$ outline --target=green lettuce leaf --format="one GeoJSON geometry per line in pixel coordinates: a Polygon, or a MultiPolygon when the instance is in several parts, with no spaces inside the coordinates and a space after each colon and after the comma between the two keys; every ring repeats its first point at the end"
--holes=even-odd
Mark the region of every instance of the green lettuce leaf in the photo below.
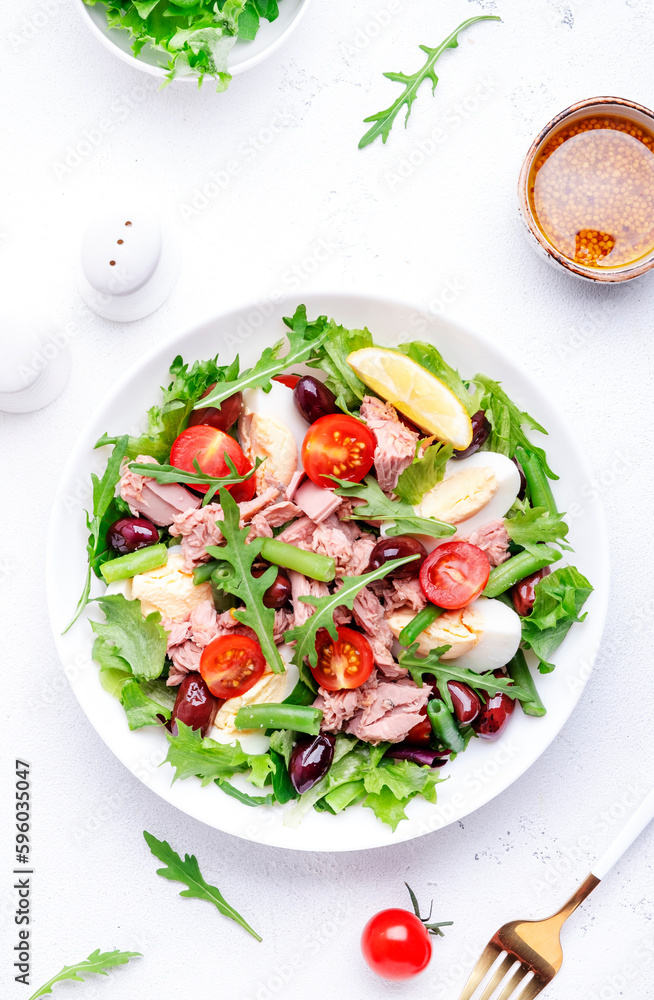
{"type": "Polygon", "coordinates": [[[174,781],[194,776],[199,777],[204,786],[217,779],[222,780],[231,778],[236,774],[251,771],[257,778],[262,778],[265,770],[266,774],[272,770],[272,765],[264,764],[259,758],[266,755],[247,755],[237,741],[233,744],[221,744],[208,737],[203,738],[198,730],[193,730],[178,719],[177,723],[178,731],[177,735],[167,734],[169,748],[165,762],[170,763],[176,770],[174,781]]]}
{"type": "Polygon", "coordinates": [[[567,550],[571,547],[563,542],[569,530],[568,526],[563,520],[564,514],[551,515],[545,507],[528,507],[522,512],[518,511],[514,516],[508,517],[505,521],[506,531],[513,542],[533,552],[533,546],[539,543],[556,544],[567,550]]]}
{"type": "Polygon", "coordinates": [[[121,593],[98,598],[97,602],[106,617],[106,622],[91,621],[91,626],[96,635],[104,642],[98,648],[106,664],[108,654],[107,645],[112,648],[114,662],[110,665],[120,669],[119,657],[125,662],[136,679],[152,680],[160,676],[164,667],[167,644],[167,633],[160,624],[161,617],[158,612],[153,612],[145,618],[142,614],[139,601],[128,601],[121,593]]]}
{"type": "Polygon", "coordinates": [[[452,445],[446,445],[441,442],[437,442],[426,449],[422,458],[416,458],[400,475],[394,492],[401,499],[412,505],[419,504],[425,494],[440,482],[443,478],[447,461],[451,458],[453,451],[452,445]]]}
{"type": "Polygon", "coordinates": [[[573,624],[585,620],[586,614],[580,616],[580,612],[593,589],[588,580],[574,567],[564,567],[541,579],[535,586],[535,603],[531,614],[522,620],[522,640],[524,645],[532,649],[540,661],[539,670],[543,673],[551,672],[556,666],[548,660],[564,639],[573,624]]]}
{"type": "Polygon", "coordinates": [[[355,351],[373,346],[372,336],[367,329],[359,330],[346,328],[336,324],[332,319],[326,339],[322,343],[319,357],[309,362],[309,367],[318,368],[327,374],[326,385],[333,393],[336,398],[336,404],[343,410],[349,412],[358,409],[360,403],[369,391],[347,362],[348,356],[355,351]]]}
{"type": "Polygon", "coordinates": [[[120,692],[120,700],[127,717],[129,729],[134,730],[150,725],[159,725],[164,720],[170,718],[171,713],[170,709],[153,700],[146,692],[141,684],[133,678],[126,681],[122,686],[120,692]]]}

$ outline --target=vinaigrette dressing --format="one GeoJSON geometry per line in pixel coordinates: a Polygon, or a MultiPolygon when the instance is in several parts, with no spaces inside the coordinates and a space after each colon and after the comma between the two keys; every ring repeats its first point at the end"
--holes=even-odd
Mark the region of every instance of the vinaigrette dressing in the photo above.
{"type": "Polygon", "coordinates": [[[590,115],[565,126],[551,136],[534,162],[529,183],[529,201],[534,218],[547,240],[560,254],[585,267],[612,268],[631,265],[654,250],[654,136],[634,121],[615,115],[590,115]]]}

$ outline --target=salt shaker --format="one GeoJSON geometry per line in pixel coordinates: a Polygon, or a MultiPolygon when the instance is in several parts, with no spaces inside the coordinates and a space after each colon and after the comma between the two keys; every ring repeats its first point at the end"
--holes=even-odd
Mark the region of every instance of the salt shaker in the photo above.
{"type": "Polygon", "coordinates": [[[159,308],[171,293],[180,271],[180,256],[177,242],[155,213],[147,207],[127,204],[109,210],[92,220],[83,236],[78,273],[78,288],[83,299],[89,308],[102,317],[113,321],[128,322],[144,318],[159,308]]]}
{"type": "Polygon", "coordinates": [[[0,312],[0,410],[16,413],[35,411],[47,405],[57,398],[67,384],[70,375],[71,361],[68,335],[47,317],[23,312],[3,306],[0,312]]]}

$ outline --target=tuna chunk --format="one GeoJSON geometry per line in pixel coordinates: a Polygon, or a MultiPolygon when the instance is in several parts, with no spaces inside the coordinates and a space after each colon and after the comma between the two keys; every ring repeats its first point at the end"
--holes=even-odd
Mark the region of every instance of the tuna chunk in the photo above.
{"type": "Polygon", "coordinates": [[[278,539],[309,551],[313,551],[335,558],[336,576],[359,575],[367,568],[371,551],[375,543],[375,538],[370,533],[363,531],[355,524],[347,521],[341,522],[335,514],[330,514],[322,523],[316,524],[307,516],[300,518],[281,532],[278,539]]]}
{"type": "Polygon", "coordinates": [[[321,687],[313,706],[324,712],[321,727],[323,731],[336,732],[340,731],[347,722],[354,717],[357,711],[368,707],[373,704],[378,681],[374,672],[365,684],[355,689],[335,691],[329,691],[321,687]]]}
{"type": "Polygon", "coordinates": [[[400,474],[410,465],[414,458],[419,435],[408,427],[400,420],[394,407],[374,397],[365,396],[360,409],[361,418],[373,432],[377,442],[374,454],[374,464],[379,484],[382,490],[390,494],[395,489],[400,474]]]}
{"type": "Polygon", "coordinates": [[[167,686],[175,686],[181,683],[187,673],[198,670],[202,651],[220,632],[217,625],[217,616],[212,602],[208,600],[203,602],[191,611],[189,620],[179,623],[161,623],[168,633],[167,652],[173,665],[167,680],[167,686]]]}
{"type": "Polygon", "coordinates": [[[305,623],[315,610],[311,605],[298,599],[302,596],[310,596],[319,597],[327,595],[329,591],[325,583],[309,579],[298,572],[290,570],[288,574],[291,582],[292,600],[294,615],[294,626],[298,627],[305,623]]]}
{"type": "MultiPolygon", "coordinates": [[[[134,515],[142,514],[159,526],[169,526],[176,516],[186,511],[200,507],[201,499],[191,493],[179,484],[159,484],[155,479],[131,471],[126,465],[121,476],[119,487],[122,499],[126,501],[134,515]]],[[[137,457],[136,461],[142,464],[158,464],[152,456],[142,455],[137,457]]]]}
{"type": "Polygon", "coordinates": [[[467,541],[483,550],[486,554],[492,567],[497,566],[510,558],[509,548],[510,540],[503,520],[496,520],[490,522],[466,537],[457,536],[457,540],[467,541]]]}
{"type": "Polygon", "coordinates": [[[376,743],[384,741],[394,743],[401,742],[415,725],[422,721],[421,711],[427,703],[431,690],[428,684],[419,689],[411,680],[402,680],[395,682],[384,681],[378,684],[373,703],[360,710],[345,724],[344,731],[367,742],[376,743]]]}
{"type": "Polygon", "coordinates": [[[427,602],[417,577],[409,579],[385,579],[372,582],[370,587],[383,603],[385,612],[387,616],[400,609],[407,609],[417,613],[425,607],[427,602]]]}
{"type": "Polygon", "coordinates": [[[324,489],[307,480],[296,491],[294,501],[314,523],[319,524],[340,507],[343,499],[332,490],[324,489]]]}
{"type": "Polygon", "coordinates": [[[205,549],[209,545],[221,545],[223,541],[223,536],[216,522],[222,519],[222,510],[219,504],[209,504],[203,508],[186,511],[174,518],[170,528],[171,534],[175,536],[182,535],[181,545],[185,568],[189,570],[211,558],[205,549]]]}

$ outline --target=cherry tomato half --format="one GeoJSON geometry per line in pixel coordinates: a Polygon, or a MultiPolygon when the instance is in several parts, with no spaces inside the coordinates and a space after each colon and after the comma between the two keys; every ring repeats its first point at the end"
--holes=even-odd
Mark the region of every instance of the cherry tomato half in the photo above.
{"type": "Polygon", "coordinates": [[[317,485],[324,488],[334,489],[337,484],[328,476],[333,476],[353,482],[360,482],[372,467],[376,440],[374,435],[366,425],[352,417],[344,414],[328,414],[315,421],[310,427],[305,437],[302,449],[302,463],[309,478],[317,485]]]}
{"type": "Polygon", "coordinates": [[[272,380],[280,383],[293,390],[294,390],[297,384],[300,380],[300,376],[291,374],[280,374],[272,377],[272,380]]]}
{"type": "MultiPolygon", "coordinates": [[[[196,458],[202,471],[213,477],[223,477],[230,474],[230,470],[225,460],[225,454],[229,455],[238,473],[243,474],[251,470],[252,466],[237,441],[224,432],[205,424],[186,428],[177,438],[172,446],[170,460],[171,465],[192,473],[196,472],[193,462],[196,458]]],[[[247,481],[226,487],[237,502],[252,500],[256,488],[255,477],[251,476],[247,481]]],[[[199,485],[190,487],[198,492],[205,493],[209,487],[199,485]]]]}
{"type": "Polygon", "coordinates": [[[262,650],[257,642],[246,636],[236,634],[219,636],[210,643],[202,652],[199,670],[213,696],[224,700],[239,697],[251,689],[265,672],[266,663],[262,650]]]}
{"type": "Polygon", "coordinates": [[[369,642],[361,633],[346,627],[337,627],[338,639],[334,641],[326,628],[319,630],[316,637],[316,647],[318,658],[316,667],[311,667],[312,673],[317,682],[325,689],[331,691],[358,688],[371,676],[374,664],[373,652],[369,642]]]}
{"type": "Polygon", "coordinates": [[[378,913],[367,923],[362,933],[361,946],[364,959],[373,972],[386,980],[402,980],[410,978],[423,971],[429,963],[432,955],[432,944],[428,931],[415,914],[401,908],[391,908],[378,913]]]}
{"type": "Polygon", "coordinates": [[[420,571],[420,583],[425,596],[435,605],[450,610],[462,608],[479,596],[486,585],[490,572],[490,563],[485,553],[478,547],[469,543],[456,541],[442,544],[436,547],[422,564],[420,571]]]}

